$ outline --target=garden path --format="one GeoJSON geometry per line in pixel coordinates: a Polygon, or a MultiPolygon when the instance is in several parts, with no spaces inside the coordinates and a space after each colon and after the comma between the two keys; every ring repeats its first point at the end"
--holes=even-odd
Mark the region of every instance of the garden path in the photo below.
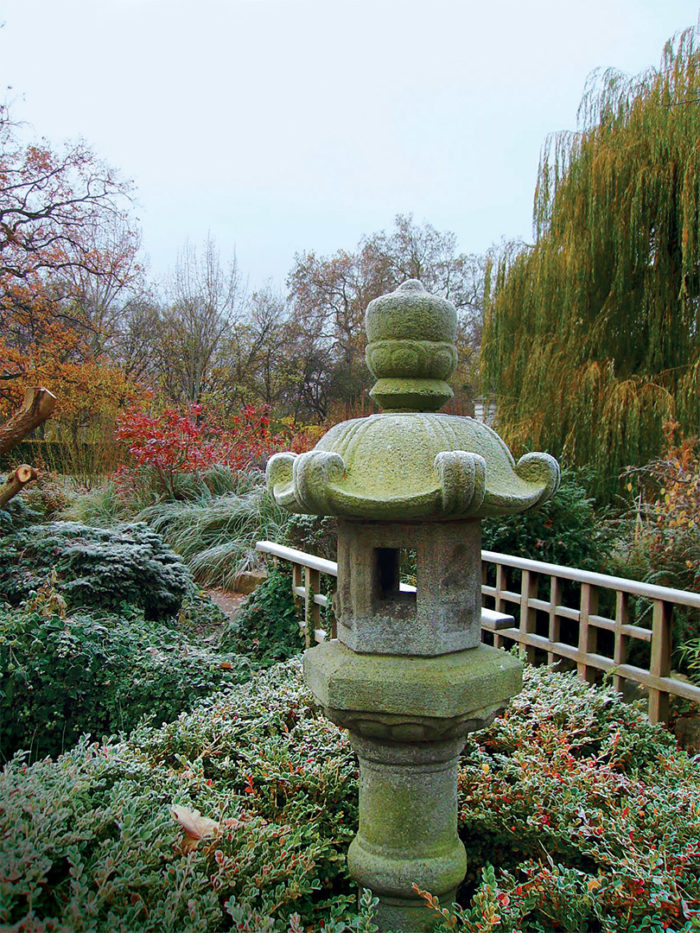
{"type": "Polygon", "coordinates": [[[242,593],[229,591],[221,588],[206,589],[206,593],[212,600],[228,617],[231,620],[235,618],[247,597],[242,593]]]}

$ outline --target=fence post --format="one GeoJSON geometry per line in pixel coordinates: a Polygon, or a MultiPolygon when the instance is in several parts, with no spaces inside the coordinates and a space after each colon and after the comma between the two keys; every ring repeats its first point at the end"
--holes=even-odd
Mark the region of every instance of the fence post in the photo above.
{"type": "MultiPolygon", "coordinates": [[[[622,627],[628,624],[629,620],[629,595],[619,590],[616,593],[616,603],[613,659],[616,667],[625,663],[626,659],[626,646],[625,637],[622,632],[622,627]]],[[[613,676],[613,684],[614,688],[618,693],[622,693],[624,688],[625,678],[615,673],[613,676]]]]}
{"type": "Polygon", "coordinates": [[[320,572],[307,567],[305,569],[305,605],[304,609],[305,623],[305,636],[306,648],[310,647],[315,638],[315,632],[320,626],[320,608],[314,599],[315,594],[320,592],[320,572]]]}
{"type": "Polygon", "coordinates": [[[595,683],[596,669],[586,663],[585,655],[596,652],[597,644],[597,632],[594,626],[589,626],[589,616],[597,612],[598,596],[597,590],[590,583],[582,583],[581,588],[579,626],[579,638],[578,649],[579,659],[577,666],[579,677],[589,683],[595,683]]]}
{"type": "MultiPolygon", "coordinates": [[[[521,577],[521,589],[520,612],[519,629],[524,634],[536,634],[536,610],[529,605],[529,600],[536,597],[537,593],[537,575],[532,573],[528,570],[523,570],[521,577]]],[[[536,657],[536,648],[526,643],[526,653],[527,659],[530,664],[534,664],[536,657]]]]}
{"type": "MultiPolygon", "coordinates": [[[[507,588],[507,581],[504,567],[500,563],[496,563],[496,580],[495,585],[494,608],[496,612],[504,612],[503,608],[504,602],[501,597],[501,593],[503,589],[507,588]]],[[[498,648],[504,647],[504,639],[497,631],[494,635],[494,646],[498,648]]]]}
{"type": "MultiPolygon", "coordinates": [[[[666,677],[670,675],[671,652],[671,641],[670,606],[662,600],[654,600],[652,634],[650,672],[654,677],[666,677]]],[[[652,722],[656,723],[667,720],[669,716],[669,694],[661,689],[650,687],[649,692],[649,717],[652,722]]]]}
{"type": "Polygon", "coordinates": [[[298,594],[297,589],[302,587],[302,575],[303,569],[302,565],[296,563],[292,563],[292,586],[294,602],[297,609],[301,609],[302,600],[300,595],[298,594]]]}
{"type": "MultiPolygon", "coordinates": [[[[560,582],[558,576],[550,575],[550,601],[549,614],[548,637],[550,642],[560,642],[560,620],[557,614],[557,607],[560,596],[560,582]]],[[[548,665],[555,663],[555,652],[549,651],[547,655],[548,659],[548,665]]]]}

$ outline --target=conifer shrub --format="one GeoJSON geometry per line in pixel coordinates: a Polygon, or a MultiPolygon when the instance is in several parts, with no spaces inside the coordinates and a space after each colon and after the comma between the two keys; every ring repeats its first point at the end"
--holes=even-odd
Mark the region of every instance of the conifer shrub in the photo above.
{"type": "MultiPolygon", "coordinates": [[[[11,763],[0,780],[0,924],[25,932],[68,930],[201,933],[232,929],[253,933],[373,932],[371,898],[357,915],[344,855],[357,827],[357,764],[346,736],[316,710],[303,684],[297,659],[256,674],[249,683],[202,701],[194,710],[159,728],[140,725],[127,740],[90,745],[85,741],[57,760],[27,764],[20,756],[11,763]]],[[[458,906],[440,905],[425,891],[439,931],[521,933],[635,933],[700,929],[700,768],[634,706],[626,706],[608,689],[591,688],[566,675],[538,667],[527,671],[523,692],[493,725],[469,739],[460,769],[459,824],[468,851],[469,873],[458,906]]]]}
{"type": "MultiPolygon", "coordinates": [[[[41,520],[41,513],[30,507],[27,503],[27,497],[23,496],[16,496],[2,508],[0,510],[0,535],[4,535],[12,533],[28,525],[41,520]]],[[[4,477],[0,477],[0,482],[4,482],[4,477]]]]}
{"type": "Polygon", "coordinates": [[[110,528],[97,528],[74,522],[52,522],[30,526],[0,538],[0,598],[15,606],[32,595],[53,577],[57,588],[70,607],[93,607],[103,610],[118,610],[124,603],[143,609],[147,619],[165,619],[176,614],[191,583],[190,574],[180,558],[144,523],[125,524],[110,528]]]}

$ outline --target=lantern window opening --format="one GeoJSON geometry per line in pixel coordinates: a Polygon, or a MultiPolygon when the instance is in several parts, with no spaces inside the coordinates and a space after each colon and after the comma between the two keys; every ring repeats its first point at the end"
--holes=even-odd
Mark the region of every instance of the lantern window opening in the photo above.
{"type": "Polygon", "coordinates": [[[415,604],[416,598],[416,592],[402,589],[402,581],[407,578],[415,581],[416,569],[416,549],[410,548],[392,548],[383,547],[375,549],[376,573],[376,596],[382,602],[393,602],[415,604]]]}

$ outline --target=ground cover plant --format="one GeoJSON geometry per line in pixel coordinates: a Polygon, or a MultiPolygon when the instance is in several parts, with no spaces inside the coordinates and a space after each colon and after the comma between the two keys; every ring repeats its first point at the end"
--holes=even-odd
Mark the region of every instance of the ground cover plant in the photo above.
{"type": "Polygon", "coordinates": [[[248,686],[205,703],[162,729],[139,728],[127,742],[93,745],[83,742],[56,762],[44,761],[28,767],[18,758],[0,780],[0,866],[0,922],[24,931],[52,930],[211,931],[232,928],[248,931],[319,929],[322,919],[326,930],[372,930],[357,919],[342,855],[352,836],[357,811],[348,789],[354,786],[355,764],[345,737],[307,704],[295,665],[274,669],[248,686]]]}
{"type": "MultiPolygon", "coordinates": [[[[0,779],[0,923],[18,931],[214,931],[228,929],[290,933],[373,929],[369,902],[358,917],[343,857],[357,822],[357,765],[345,734],[329,723],[311,703],[295,659],[256,675],[251,682],[201,702],[194,710],[159,728],[141,726],[125,741],[90,745],[85,741],[59,759],[28,765],[18,757],[0,779]]],[[[590,688],[571,677],[544,669],[528,669],[523,692],[491,727],[469,739],[460,771],[460,831],[468,849],[469,871],[459,907],[433,904],[437,930],[543,933],[547,931],[688,931],[700,928],[700,770],[661,727],[652,726],[638,708],[621,703],[611,691],[590,688]]]]}
{"type": "Polygon", "coordinates": [[[260,665],[265,666],[291,658],[299,653],[304,647],[304,639],[299,627],[299,612],[292,595],[292,576],[290,570],[272,569],[267,578],[253,593],[233,620],[224,629],[219,644],[220,649],[248,656],[260,665]]]}
{"type": "Polygon", "coordinates": [[[125,603],[118,614],[101,610],[77,610],[67,615],[61,594],[49,586],[21,608],[0,608],[0,669],[4,672],[0,688],[0,760],[6,760],[19,749],[28,749],[32,758],[55,755],[71,747],[86,732],[98,738],[133,728],[144,716],[157,723],[169,720],[204,696],[250,677],[251,665],[245,658],[221,651],[188,634],[187,625],[192,615],[200,625],[204,599],[192,593],[181,612],[177,624],[145,619],[142,611],[125,603]]]}

